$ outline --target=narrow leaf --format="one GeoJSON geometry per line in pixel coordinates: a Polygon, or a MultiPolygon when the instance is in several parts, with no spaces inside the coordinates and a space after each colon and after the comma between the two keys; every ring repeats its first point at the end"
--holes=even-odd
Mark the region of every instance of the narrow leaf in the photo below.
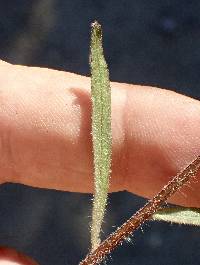
{"type": "Polygon", "coordinates": [[[171,207],[160,210],[153,215],[153,220],[170,222],[175,223],[189,225],[193,225],[200,226],[200,209],[198,208],[197,208],[177,207],[179,206],[175,207],[171,207]]]}
{"type": "Polygon", "coordinates": [[[92,250],[96,249],[100,242],[100,235],[102,223],[104,217],[107,200],[107,197],[109,185],[109,179],[111,163],[111,145],[112,141],[111,136],[111,93],[109,79],[109,71],[103,54],[102,39],[102,32],[100,24],[97,22],[92,23],[91,38],[90,64],[91,70],[91,84],[92,106],[92,136],[93,142],[94,164],[95,178],[94,182],[95,186],[95,192],[93,202],[93,207],[91,231],[91,240],[92,250]]]}

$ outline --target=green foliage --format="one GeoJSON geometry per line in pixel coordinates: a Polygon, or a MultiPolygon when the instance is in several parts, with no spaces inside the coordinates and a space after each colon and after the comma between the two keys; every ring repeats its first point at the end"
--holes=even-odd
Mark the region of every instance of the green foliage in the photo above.
{"type": "Polygon", "coordinates": [[[200,209],[193,208],[175,207],[160,209],[170,197],[195,176],[200,168],[200,156],[196,157],[189,165],[175,176],[150,200],[130,218],[113,232],[109,237],[100,243],[100,235],[102,223],[104,217],[107,199],[111,161],[111,93],[109,81],[109,74],[106,62],[103,54],[101,26],[95,21],[92,25],[91,40],[91,52],[90,56],[91,76],[92,115],[92,133],[93,145],[94,161],[95,181],[94,179],[95,193],[93,203],[93,208],[91,232],[91,240],[92,250],[78,265],[93,265],[98,264],[118,246],[146,221],[150,219],[156,220],[160,220],[182,224],[200,225],[200,209]]]}
{"type": "Polygon", "coordinates": [[[181,224],[190,225],[200,226],[200,209],[198,208],[190,208],[182,207],[174,206],[176,207],[171,207],[162,209],[156,212],[152,217],[153,220],[170,222],[175,223],[181,224]]]}
{"type": "Polygon", "coordinates": [[[105,209],[107,201],[107,197],[109,185],[109,179],[111,163],[111,146],[112,142],[111,135],[111,92],[109,80],[109,74],[106,62],[103,54],[102,39],[102,35],[101,26],[96,22],[92,23],[91,42],[91,52],[90,56],[91,76],[92,112],[92,132],[93,146],[94,160],[95,182],[95,192],[93,204],[92,222],[91,231],[91,243],[93,251],[99,244],[100,242],[100,234],[102,223],[104,217],[105,209]]]}

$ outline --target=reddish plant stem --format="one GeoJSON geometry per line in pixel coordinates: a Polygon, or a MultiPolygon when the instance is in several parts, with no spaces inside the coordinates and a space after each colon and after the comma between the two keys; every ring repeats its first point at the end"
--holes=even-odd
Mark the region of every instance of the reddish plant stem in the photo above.
{"type": "Polygon", "coordinates": [[[93,252],[89,253],[83,261],[78,265],[93,265],[98,264],[110,253],[124,240],[129,236],[137,229],[146,221],[149,220],[154,213],[161,208],[164,203],[178,190],[192,178],[196,175],[200,167],[200,156],[199,156],[182,171],[175,176],[168,184],[164,186],[160,192],[151,200],[149,200],[145,206],[138,211],[120,227],[114,232],[96,248],[93,252]]]}

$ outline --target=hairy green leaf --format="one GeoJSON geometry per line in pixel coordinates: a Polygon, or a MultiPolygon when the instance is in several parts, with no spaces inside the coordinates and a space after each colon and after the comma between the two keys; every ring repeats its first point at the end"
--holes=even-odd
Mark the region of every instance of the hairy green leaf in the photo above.
{"type": "Polygon", "coordinates": [[[200,209],[198,208],[197,208],[177,207],[179,206],[175,207],[171,207],[160,210],[153,215],[153,220],[164,221],[176,223],[181,224],[189,225],[193,225],[200,226],[200,209]]]}
{"type": "Polygon", "coordinates": [[[111,134],[111,92],[109,78],[109,71],[103,54],[102,39],[102,32],[100,24],[97,22],[92,23],[91,38],[90,64],[91,70],[91,85],[92,107],[92,128],[93,150],[94,155],[95,187],[95,191],[93,203],[93,207],[91,231],[91,243],[93,251],[99,244],[100,242],[100,235],[102,223],[104,217],[107,200],[111,162],[111,147],[112,143],[111,134]]]}

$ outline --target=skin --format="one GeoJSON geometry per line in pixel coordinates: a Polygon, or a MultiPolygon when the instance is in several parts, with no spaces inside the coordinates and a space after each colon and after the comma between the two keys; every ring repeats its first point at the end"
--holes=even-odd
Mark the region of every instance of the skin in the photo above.
{"type": "Polygon", "coordinates": [[[35,265],[39,264],[37,263],[30,258],[21,253],[17,252],[16,250],[4,247],[0,247],[0,264],[3,265],[35,265]]]}
{"type": "MultiPolygon", "coordinates": [[[[91,124],[90,78],[70,73],[47,69],[13,65],[0,61],[0,183],[10,182],[23,184],[37,187],[85,193],[93,192],[93,170],[92,155],[91,124]]],[[[113,137],[112,152],[112,171],[110,192],[125,190],[149,198],[156,194],[175,174],[189,164],[200,152],[200,101],[170,91],[157,88],[112,82],[112,133],[113,137]]],[[[195,181],[190,182],[189,187],[185,186],[171,198],[170,202],[186,206],[200,207],[199,179],[200,174],[198,174],[195,181]]]]}

